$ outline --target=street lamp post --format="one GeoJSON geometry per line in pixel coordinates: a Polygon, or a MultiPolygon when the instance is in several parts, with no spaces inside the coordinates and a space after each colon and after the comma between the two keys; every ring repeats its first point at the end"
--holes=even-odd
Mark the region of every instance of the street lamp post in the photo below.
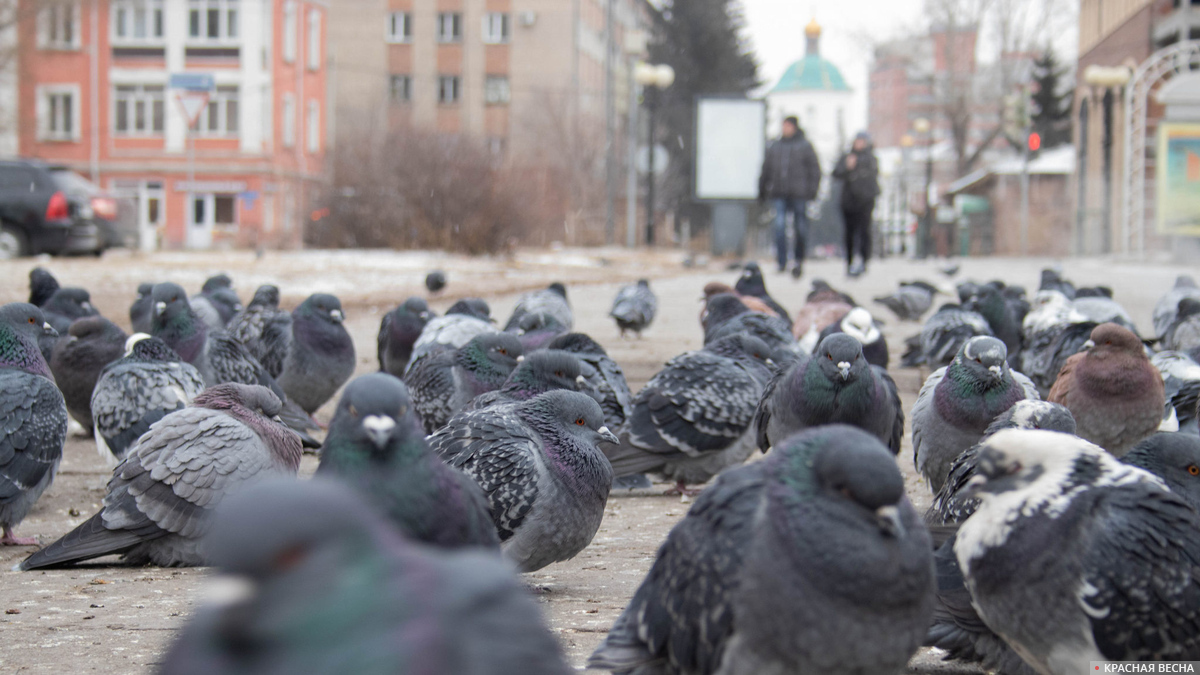
{"type": "Polygon", "coordinates": [[[646,235],[645,239],[647,246],[653,246],[655,242],[654,227],[656,154],[655,147],[657,99],[661,90],[670,86],[674,81],[675,74],[673,69],[666,64],[654,65],[639,63],[634,72],[635,81],[644,87],[644,93],[648,116],[648,133],[647,148],[648,154],[646,212],[646,235]]]}
{"type": "Polygon", "coordinates": [[[909,134],[905,134],[900,138],[901,153],[901,164],[899,192],[900,202],[897,212],[900,218],[899,247],[902,251],[907,238],[907,216],[910,208],[909,189],[908,181],[909,177],[911,157],[911,150],[914,144],[914,138],[909,134]]]}
{"type": "Polygon", "coordinates": [[[930,255],[933,220],[933,201],[930,196],[933,178],[933,164],[932,155],[933,145],[932,126],[930,121],[926,118],[919,118],[913,121],[913,131],[926,136],[926,151],[924,212],[918,224],[917,249],[917,257],[922,259],[930,255]]]}

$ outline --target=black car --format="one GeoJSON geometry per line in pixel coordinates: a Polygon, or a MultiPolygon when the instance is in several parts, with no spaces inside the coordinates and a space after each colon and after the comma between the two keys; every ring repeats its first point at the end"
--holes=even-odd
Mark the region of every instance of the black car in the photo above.
{"type": "Polygon", "coordinates": [[[37,160],[0,160],[0,260],[43,253],[56,254],[98,254],[115,242],[116,236],[110,234],[111,224],[116,220],[117,206],[115,201],[81,176],[63,167],[52,167],[37,160]]]}

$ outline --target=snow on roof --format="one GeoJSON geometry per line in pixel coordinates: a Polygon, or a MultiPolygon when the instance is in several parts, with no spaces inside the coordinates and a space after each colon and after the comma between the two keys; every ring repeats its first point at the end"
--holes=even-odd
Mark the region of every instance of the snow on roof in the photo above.
{"type": "MultiPolygon", "coordinates": [[[[1028,171],[1031,175],[1069,175],[1075,173],[1076,159],[1075,148],[1069,144],[1042,151],[1037,158],[1029,162],[1028,171]]],[[[992,175],[1020,175],[1023,170],[1024,159],[1016,154],[999,160],[984,168],[977,170],[949,184],[947,193],[956,193],[972,186],[992,175]]]]}

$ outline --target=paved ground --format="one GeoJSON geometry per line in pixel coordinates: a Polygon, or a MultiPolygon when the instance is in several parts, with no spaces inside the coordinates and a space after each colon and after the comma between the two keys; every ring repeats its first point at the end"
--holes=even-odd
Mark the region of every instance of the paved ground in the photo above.
{"type": "MultiPolygon", "coordinates": [[[[404,297],[424,291],[420,279],[432,265],[450,271],[448,294],[432,303],[442,311],[457,297],[476,293],[489,299],[498,317],[506,317],[517,293],[559,277],[569,282],[579,329],[596,337],[623,366],[636,392],[670,356],[702,345],[698,321],[700,289],[709,280],[733,281],[736,275],[715,262],[703,268],[684,269],[679,255],[630,256],[618,250],[523,253],[506,260],[469,260],[433,254],[349,253],[310,252],[255,258],[248,254],[163,254],[147,258],[111,254],[100,260],[61,260],[0,263],[0,303],[25,300],[27,271],[39,262],[53,270],[64,284],[88,286],[98,309],[125,327],[136,283],[143,280],[174,280],[195,291],[209,273],[229,271],[245,299],[260,282],[276,282],[284,291],[284,306],[292,307],[312,291],[325,290],[338,294],[346,304],[349,326],[359,349],[360,372],[374,370],[374,339],[381,314],[404,297]],[[606,315],[618,284],[649,275],[660,298],[660,317],[642,340],[622,341],[606,315]]],[[[0,571],[0,624],[6,647],[0,651],[0,671],[28,673],[142,673],[150,671],[171,634],[189,615],[202,590],[205,570],[93,566],[70,570],[27,573],[0,571]]],[[[531,575],[528,581],[551,590],[540,598],[573,663],[581,666],[640,582],[664,536],[689,505],[661,495],[666,485],[656,485],[652,491],[610,498],[604,524],[592,545],[575,559],[531,575]]],[[[40,536],[47,544],[98,510],[109,472],[90,439],[71,437],[58,477],[17,533],[40,536]]],[[[846,280],[836,262],[811,262],[802,281],[770,274],[767,285],[778,300],[794,310],[802,304],[811,278],[821,276],[863,302],[894,287],[896,281],[919,278],[945,284],[935,264],[894,260],[876,264],[864,279],[846,280]]],[[[1082,285],[1108,284],[1147,333],[1153,303],[1183,269],[1099,260],[1065,261],[1066,275],[1082,285]]],[[[958,278],[1000,279],[1036,287],[1038,269],[1052,261],[990,259],[965,261],[958,278]]],[[[899,461],[919,509],[930,503],[929,489],[914,476],[908,441],[899,461]]],[[[894,359],[898,359],[902,339],[918,329],[882,312],[894,359]]],[[[893,370],[908,409],[922,381],[916,370],[893,370]]],[[[970,673],[941,664],[934,655],[923,652],[913,659],[912,672],[970,673]]],[[[0,549],[0,570],[7,570],[30,552],[28,548],[0,549]]],[[[316,461],[307,457],[301,471],[312,472],[316,461]]],[[[317,416],[328,418],[332,403],[317,416]]]]}

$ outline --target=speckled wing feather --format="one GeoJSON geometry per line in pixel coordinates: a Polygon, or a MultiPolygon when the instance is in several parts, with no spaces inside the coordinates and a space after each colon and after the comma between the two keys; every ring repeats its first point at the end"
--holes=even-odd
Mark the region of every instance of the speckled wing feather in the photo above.
{"type": "Polygon", "coordinates": [[[928,319],[922,329],[921,336],[921,350],[925,358],[925,363],[933,367],[940,367],[949,363],[971,337],[982,335],[992,335],[991,329],[986,320],[978,313],[957,308],[948,308],[944,307],[928,319]]]}
{"type": "Polygon", "coordinates": [[[518,327],[521,318],[527,314],[533,314],[544,313],[549,315],[559,323],[568,331],[573,327],[573,313],[567,300],[557,293],[547,289],[532,292],[522,296],[514,308],[511,316],[504,328],[505,331],[513,331],[518,327]]]}
{"type": "Polygon", "coordinates": [[[480,334],[500,332],[497,328],[489,322],[475,317],[458,314],[451,314],[429,320],[414,344],[408,367],[409,372],[421,358],[447,347],[454,349],[461,348],[480,334]]]}
{"type": "Polygon", "coordinates": [[[226,329],[229,335],[244,345],[247,349],[263,366],[272,377],[280,377],[291,339],[291,316],[286,312],[266,306],[252,306],[235,316],[226,329]]]}
{"type": "Polygon", "coordinates": [[[455,413],[450,404],[455,386],[452,368],[454,352],[442,352],[422,357],[413,362],[403,380],[410,389],[415,409],[425,428],[426,432],[431,433],[441,427],[455,413]]]}
{"type": "Polygon", "coordinates": [[[934,392],[937,386],[945,376],[947,368],[943,367],[930,375],[921,388],[910,414],[910,418],[914,421],[912,436],[914,460],[914,466],[920,474],[921,469],[920,451],[926,431],[916,426],[915,421],[925,417],[934,405],[934,392]]]}
{"type": "Polygon", "coordinates": [[[889,449],[895,455],[899,454],[901,447],[905,423],[902,401],[899,394],[897,385],[894,380],[885,369],[878,366],[870,366],[883,390],[876,392],[879,401],[883,401],[885,396],[895,413],[890,438],[886,441],[889,449]]]}
{"type": "Polygon", "coordinates": [[[601,395],[600,405],[604,413],[605,423],[611,429],[620,429],[632,412],[632,396],[624,374],[619,365],[607,355],[573,353],[583,364],[583,374],[587,383],[601,395]]]}
{"type": "Polygon", "coordinates": [[[43,491],[61,458],[67,431],[66,409],[63,396],[49,379],[20,371],[0,369],[0,515],[12,509],[20,511],[9,524],[19,522],[38,495],[30,495],[29,491],[40,485],[43,491]]]}
{"type": "MultiPolygon", "coordinates": [[[[753,422],[756,434],[756,445],[764,454],[770,450],[769,428],[771,419],[775,413],[776,397],[776,392],[780,384],[793,370],[793,361],[776,368],[767,383],[754,413],[753,422]]],[[[795,360],[799,362],[795,367],[802,367],[809,357],[802,355],[796,355],[795,360]]]]}
{"type": "Polygon", "coordinates": [[[91,404],[98,444],[120,461],[126,452],[151,425],[166,415],[184,407],[204,389],[204,383],[196,369],[189,364],[181,362],[147,362],[125,363],[117,362],[106,368],[93,393],[91,404]]]}
{"type": "Polygon", "coordinates": [[[754,312],[747,312],[736,316],[705,333],[705,344],[710,344],[723,338],[742,333],[747,333],[762,340],[773,350],[797,351],[797,345],[789,324],[781,318],[754,312]]]}

